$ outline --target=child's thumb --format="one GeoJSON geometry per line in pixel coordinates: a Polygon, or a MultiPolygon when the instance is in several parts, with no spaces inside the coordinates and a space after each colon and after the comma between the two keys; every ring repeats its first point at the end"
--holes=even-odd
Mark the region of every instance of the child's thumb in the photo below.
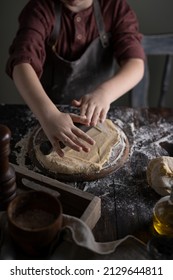
{"type": "Polygon", "coordinates": [[[74,100],[76,99],[72,100],[72,106],[79,107],[81,106],[81,99],[79,100],[74,100]]]}

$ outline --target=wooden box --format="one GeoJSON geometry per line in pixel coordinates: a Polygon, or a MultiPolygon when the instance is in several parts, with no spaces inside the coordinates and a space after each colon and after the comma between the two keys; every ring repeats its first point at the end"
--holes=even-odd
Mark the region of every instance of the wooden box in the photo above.
{"type": "Polygon", "coordinates": [[[69,185],[56,180],[37,173],[24,168],[14,164],[10,164],[15,168],[16,174],[16,180],[18,192],[22,191],[33,190],[42,190],[50,193],[58,197],[62,204],[63,209],[63,213],[69,215],[79,218],[83,221],[92,229],[93,229],[99,219],[101,215],[101,199],[89,193],[80,190],[73,187],[69,185]]]}

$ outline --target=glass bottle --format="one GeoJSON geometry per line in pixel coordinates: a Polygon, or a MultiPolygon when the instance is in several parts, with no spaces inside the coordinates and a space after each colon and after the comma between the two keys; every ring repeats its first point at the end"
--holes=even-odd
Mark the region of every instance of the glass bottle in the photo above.
{"type": "Polygon", "coordinates": [[[157,234],[161,236],[171,237],[172,239],[173,235],[173,186],[172,186],[170,195],[163,197],[156,203],[153,209],[153,226],[157,234]]]}

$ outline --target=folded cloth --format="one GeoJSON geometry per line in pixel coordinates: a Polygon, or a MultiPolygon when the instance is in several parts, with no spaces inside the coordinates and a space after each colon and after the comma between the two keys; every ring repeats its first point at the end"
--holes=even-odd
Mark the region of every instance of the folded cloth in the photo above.
{"type": "MultiPolygon", "coordinates": [[[[75,260],[108,259],[113,260],[120,259],[151,259],[151,258],[147,251],[146,246],[143,242],[133,236],[129,235],[124,238],[115,241],[102,243],[96,242],[93,234],[90,228],[81,220],[75,217],[67,215],[63,215],[63,223],[62,228],[59,234],[56,239],[51,245],[49,249],[42,258],[44,259],[71,260],[75,260]]],[[[0,238],[1,236],[0,245],[0,259],[32,259],[32,256],[28,256],[17,248],[11,239],[8,229],[6,214],[4,213],[0,220],[0,238]]]]}
{"type": "Polygon", "coordinates": [[[96,242],[93,234],[90,228],[81,220],[75,217],[64,215],[63,223],[59,245],[55,249],[51,255],[49,259],[151,259],[146,249],[146,246],[143,242],[131,235],[129,235],[121,239],[115,241],[102,243],[96,242]]]}

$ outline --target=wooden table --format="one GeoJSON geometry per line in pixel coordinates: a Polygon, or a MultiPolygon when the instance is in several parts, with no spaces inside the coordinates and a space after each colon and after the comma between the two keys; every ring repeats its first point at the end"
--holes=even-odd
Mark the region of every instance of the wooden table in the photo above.
{"type": "MultiPolygon", "coordinates": [[[[153,206],[160,196],[148,186],[146,178],[146,169],[149,160],[158,156],[173,156],[173,109],[152,109],[142,108],[137,109],[122,107],[115,107],[110,109],[108,117],[121,127],[127,136],[130,144],[130,153],[127,161],[124,166],[114,173],[102,179],[89,182],[75,182],[70,184],[74,187],[93,194],[100,197],[102,202],[102,214],[99,221],[93,230],[96,240],[102,242],[112,241],[123,237],[129,234],[140,236],[141,239],[145,240],[145,236],[149,229],[152,221],[152,210],[153,206]]],[[[29,109],[24,105],[0,105],[0,123],[8,126],[12,132],[10,161],[15,163],[15,155],[16,149],[15,144],[27,133],[28,129],[37,124],[37,121],[29,109]]],[[[69,109],[67,106],[65,110],[69,109]]]]}

